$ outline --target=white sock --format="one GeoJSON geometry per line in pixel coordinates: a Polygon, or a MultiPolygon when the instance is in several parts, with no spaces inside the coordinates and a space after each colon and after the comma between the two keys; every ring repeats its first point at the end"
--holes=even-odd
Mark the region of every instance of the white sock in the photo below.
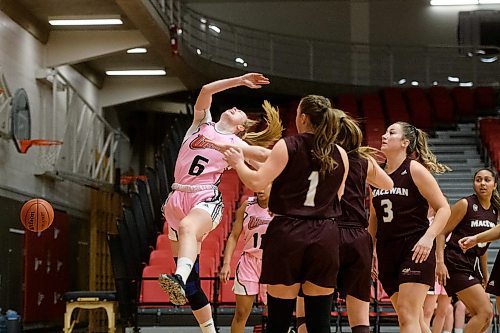
{"type": "Polygon", "coordinates": [[[202,333],[216,333],[215,326],[212,318],[202,324],[200,324],[200,326],[202,333]]]}
{"type": "Polygon", "coordinates": [[[454,333],[463,333],[463,329],[458,328],[454,328],[454,333]]]}
{"type": "Polygon", "coordinates": [[[442,333],[452,333],[449,331],[444,331],[443,329],[442,333]]]}
{"type": "Polygon", "coordinates": [[[187,283],[186,282],[193,268],[194,264],[192,260],[186,257],[182,257],[178,259],[175,274],[181,275],[183,283],[187,283]]]}

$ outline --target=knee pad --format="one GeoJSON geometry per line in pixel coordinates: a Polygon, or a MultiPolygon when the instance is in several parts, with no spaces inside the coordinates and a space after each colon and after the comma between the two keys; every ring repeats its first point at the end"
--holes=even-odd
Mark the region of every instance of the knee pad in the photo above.
{"type": "Polygon", "coordinates": [[[302,325],[306,324],[306,320],[305,317],[297,317],[296,320],[296,327],[297,329],[302,325]]]}
{"type": "Polygon", "coordinates": [[[201,287],[200,279],[199,274],[199,255],[197,257],[192,270],[186,282],[186,296],[193,311],[194,310],[198,310],[209,304],[209,302],[206,296],[201,287]]]}

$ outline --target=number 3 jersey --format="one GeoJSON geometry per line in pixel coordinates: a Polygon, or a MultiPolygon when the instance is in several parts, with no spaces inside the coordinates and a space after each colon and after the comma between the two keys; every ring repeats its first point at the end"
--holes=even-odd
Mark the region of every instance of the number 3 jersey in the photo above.
{"type": "Polygon", "coordinates": [[[249,254],[262,260],[262,249],[260,249],[262,235],[266,233],[267,228],[272,218],[267,209],[260,206],[256,197],[248,197],[247,206],[245,210],[243,224],[244,244],[243,252],[249,254]]]}
{"type": "Polygon", "coordinates": [[[377,217],[377,240],[391,240],[408,236],[425,233],[429,226],[429,222],[427,217],[428,207],[427,200],[420,193],[412,178],[410,170],[411,158],[406,158],[400,166],[388,176],[394,181],[394,187],[390,190],[384,190],[372,187],[372,201],[377,217]]]}
{"type": "Polygon", "coordinates": [[[209,140],[222,144],[238,144],[243,142],[240,138],[233,134],[225,134],[218,132],[213,122],[202,123],[199,127],[191,126],[185,136],[177,158],[174,175],[176,183],[184,185],[218,185],[221,175],[228,165],[223,158],[224,156],[209,140]]]}

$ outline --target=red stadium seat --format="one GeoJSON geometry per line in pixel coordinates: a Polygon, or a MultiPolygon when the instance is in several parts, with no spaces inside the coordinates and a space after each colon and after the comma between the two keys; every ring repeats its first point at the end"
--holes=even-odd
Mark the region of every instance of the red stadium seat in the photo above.
{"type": "Polygon", "coordinates": [[[383,88],[382,92],[383,98],[384,96],[385,107],[389,120],[391,124],[399,121],[410,122],[410,116],[403,98],[402,92],[400,88],[393,87],[383,88]]]}
{"type": "Polygon", "coordinates": [[[486,111],[493,110],[495,107],[495,95],[494,88],[492,87],[477,87],[474,89],[475,105],[476,109],[479,111],[488,110],[486,111]]]}
{"type": "Polygon", "coordinates": [[[474,117],[476,112],[475,113],[474,97],[472,89],[465,87],[456,87],[452,89],[451,94],[455,103],[455,108],[461,117],[470,118],[474,117]]]}
{"type": "Polygon", "coordinates": [[[434,86],[429,89],[429,94],[432,106],[435,112],[435,119],[438,123],[445,124],[449,124],[454,122],[454,107],[453,102],[450,96],[447,88],[438,86],[434,86]]]}
{"type": "Polygon", "coordinates": [[[383,107],[379,95],[375,93],[369,93],[362,96],[361,105],[362,105],[363,115],[366,121],[371,121],[375,119],[385,119],[385,114],[384,116],[383,107]]]}
{"type": "Polygon", "coordinates": [[[158,282],[158,278],[160,274],[167,273],[164,267],[158,266],[147,266],[143,269],[143,273],[142,275],[143,279],[141,287],[141,291],[140,300],[142,302],[165,303],[169,301],[168,295],[161,289],[158,282]]]}
{"type": "Polygon", "coordinates": [[[334,104],[335,107],[347,113],[352,117],[356,119],[360,117],[358,106],[356,98],[353,94],[341,94],[336,97],[336,104],[334,104]]]}
{"type": "Polygon", "coordinates": [[[427,96],[422,88],[415,87],[411,87],[405,91],[405,95],[408,102],[410,114],[410,121],[415,127],[423,129],[430,129],[432,126],[432,110],[427,96]]]}
{"type": "Polygon", "coordinates": [[[159,250],[155,250],[151,252],[149,260],[149,266],[156,266],[163,267],[164,271],[164,273],[170,273],[175,271],[176,266],[171,251],[159,250]]]}

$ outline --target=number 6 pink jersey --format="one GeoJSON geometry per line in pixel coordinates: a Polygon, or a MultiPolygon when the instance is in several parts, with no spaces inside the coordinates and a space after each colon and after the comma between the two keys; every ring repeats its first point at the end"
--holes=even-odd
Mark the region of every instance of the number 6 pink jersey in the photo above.
{"type": "Polygon", "coordinates": [[[242,251],[260,259],[262,258],[262,249],[260,249],[262,237],[266,232],[269,224],[272,219],[271,215],[269,213],[267,208],[263,208],[259,205],[256,197],[249,197],[247,203],[243,224],[244,242],[246,242],[242,251]]]}
{"type": "Polygon", "coordinates": [[[174,175],[176,183],[184,185],[218,185],[221,175],[228,165],[223,158],[224,156],[214,145],[207,141],[207,139],[222,144],[244,144],[240,138],[233,134],[224,134],[217,131],[213,122],[202,123],[199,127],[191,126],[185,136],[184,141],[180,148],[176,163],[174,175]]]}

